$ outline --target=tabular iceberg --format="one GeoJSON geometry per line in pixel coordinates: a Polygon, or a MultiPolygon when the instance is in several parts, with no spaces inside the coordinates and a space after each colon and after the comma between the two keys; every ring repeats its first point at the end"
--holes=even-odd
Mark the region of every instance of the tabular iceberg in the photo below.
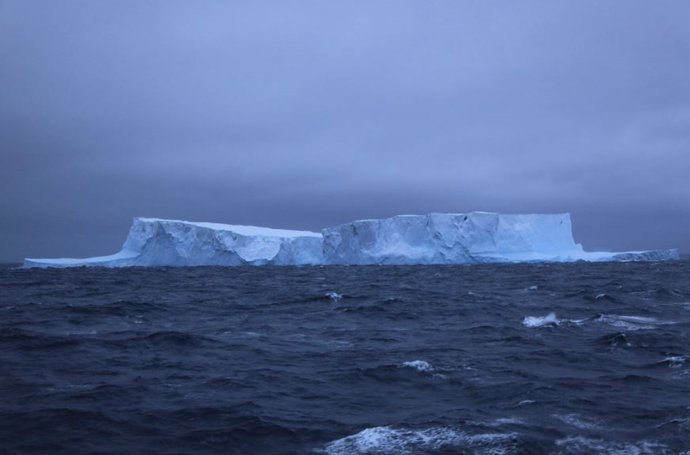
{"type": "Polygon", "coordinates": [[[212,265],[234,266],[241,265],[302,265],[323,263],[322,248],[322,234],[314,232],[274,229],[261,227],[218,224],[144,218],[135,218],[121,251],[113,255],[80,259],[25,259],[24,266],[29,267],[59,267],[92,266],[122,267],[131,266],[189,266],[212,265]]]}
{"type": "Polygon", "coordinates": [[[636,251],[619,253],[603,252],[587,252],[573,240],[570,214],[534,215],[507,215],[483,212],[474,212],[465,214],[434,213],[425,215],[402,215],[386,219],[360,220],[324,229],[320,232],[285,230],[260,227],[142,218],[135,218],[122,250],[114,255],[81,259],[25,259],[24,267],[126,266],[281,265],[452,264],[503,262],[640,261],[675,260],[680,258],[677,250],[636,251]]]}
{"type": "Polygon", "coordinates": [[[513,260],[561,260],[578,259],[582,254],[582,247],[574,242],[571,233],[571,223],[569,214],[547,215],[501,215],[496,213],[474,212],[467,214],[448,214],[404,215],[386,219],[357,221],[334,227],[324,229],[324,254],[327,262],[345,264],[437,264],[497,261],[509,262],[513,260]]]}

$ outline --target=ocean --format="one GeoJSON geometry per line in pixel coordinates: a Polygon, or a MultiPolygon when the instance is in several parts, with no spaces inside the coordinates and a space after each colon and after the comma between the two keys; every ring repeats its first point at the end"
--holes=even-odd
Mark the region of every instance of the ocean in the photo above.
{"type": "Polygon", "coordinates": [[[690,454],[690,261],[657,263],[592,263],[444,266],[256,267],[23,269],[0,267],[0,454],[240,454],[244,455],[563,454],[690,454]]]}

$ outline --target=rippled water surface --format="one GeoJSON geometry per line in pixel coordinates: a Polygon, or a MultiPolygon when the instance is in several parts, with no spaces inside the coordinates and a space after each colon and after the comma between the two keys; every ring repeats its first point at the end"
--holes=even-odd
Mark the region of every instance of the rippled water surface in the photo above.
{"type": "Polygon", "coordinates": [[[690,454],[690,262],[654,263],[376,267],[88,269],[48,270],[0,269],[0,453],[45,454],[302,454],[352,455],[365,454],[690,454]]]}

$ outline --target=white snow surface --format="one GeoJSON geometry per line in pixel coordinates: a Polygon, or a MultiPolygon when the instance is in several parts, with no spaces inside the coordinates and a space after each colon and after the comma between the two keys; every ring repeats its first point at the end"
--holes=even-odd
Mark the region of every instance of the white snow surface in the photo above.
{"type": "Polygon", "coordinates": [[[570,214],[505,215],[485,212],[473,212],[465,214],[434,213],[425,215],[402,215],[386,219],[360,220],[324,229],[320,232],[275,229],[262,227],[148,218],[135,218],[121,251],[113,255],[79,259],[25,259],[24,267],[127,266],[275,265],[452,264],[496,262],[537,262],[670,260],[679,258],[678,250],[639,251],[619,253],[601,252],[587,252],[573,240],[570,214]]]}
{"type": "Polygon", "coordinates": [[[151,223],[160,222],[171,222],[184,223],[189,225],[221,231],[230,231],[241,235],[248,236],[283,237],[283,238],[308,237],[321,237],[320,233],[308,231],[290,230],[261,227],[246,225],[233,225],[217,223],[203,222],[193,222],[177,220],[169,220],[153,218],[138,218],[139,221],[151,223]]]}

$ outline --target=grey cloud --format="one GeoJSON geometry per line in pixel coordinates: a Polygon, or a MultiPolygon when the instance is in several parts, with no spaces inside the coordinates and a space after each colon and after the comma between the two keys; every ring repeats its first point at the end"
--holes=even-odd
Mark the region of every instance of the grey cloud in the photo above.
{"type": "Polygon", "coordinates": [[[435,211],[573,212],[576,236],[587,245],[621,249],[677,247],[690,249],[686,228],[690,219],[690,128],[690,34],[686,22],[690,8],[684,1],[640,2],[584,1],[571,4],[554,2],[404,1],[292,2],[34,1],[0,1],[0,160],[1,260],[15,261],[24,256],[92,255],[118,249],[132,216],[154,216],[315,229],[354,218],[435,211]]]}

